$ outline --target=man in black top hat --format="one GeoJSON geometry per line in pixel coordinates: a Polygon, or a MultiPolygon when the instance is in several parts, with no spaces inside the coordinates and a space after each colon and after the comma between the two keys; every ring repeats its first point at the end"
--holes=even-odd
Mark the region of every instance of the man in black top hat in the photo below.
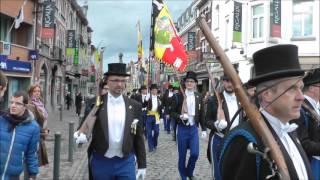
{"type": "Polygon", "coordinates": [[[166,132],[167,130],[167,134],[170,134],[170,130],[171,130],[170,126],[172,119],[171,121],[170,115],[172,100],[173,92],[173,88],[171,84],[169,84],[168,88],[164,94],[162,98],[163,109],[164,129],[166,132]]]}
{"type": "Polygon", "coordinates": [[[316,68],[318,69],[311,70],[308,74],[303,80],[304,86],[303,90],[305,99],[303,103],[304,103],[301,110],[301,117],[293,122],[297,123],[300,127],[297,129],[298,135],[302,145],[308,156],[311,161],[312,171],[314,178],[320,177],[320,111],[319,103],[320,95],[320,68],[316,68]]]}
{"type": "MultiPolygon", "coordinates": [[[[143,134],[141,104],[123,95],[127,78],[129,75],[126,71],[126,65],[121,63],[108,64],[108,72],[105,73],[106,79],[108,86],[108,93],[102,97],[103,104],[98,108],[96,122],[92,131],[92,140],[88,149],[91,161],[90,166],[93,179],[115,179],[122,178],[136,180],[135,165],[135,160],[134,155],[137,158],[138,170],[137,176],[141,176],[144,178],[146,171],[146,155],[143,134]]],[[[77,142],[80,143],[86,142],[82,133],[78,133],[77,142]]]]}
{"type": "MultiPolygon", "coordinates": [[[[258,51],[253,54],[253,60],[256,73],[254,77],[249,81],[249,85],[256,86],[260,105],[260,112],[271,132],[278,144],[284,156],[285,162],[288,168],[289,174],[291,179],[312,179],[310,165],[307,157],[302,147],[298,141],[294,131],[297,127],[296,123],[289,125],[289,121],[299,117],[301,105],[304,99],[302,92],[303,84],[302,78],[305,72],[300,67],[298,59],[298,48],[294,45],[275,45],[258,51]]],[[[265,159],[251,147],[256,147],[258,151],[265,152],[265,147],[261,139],[256,133],[252,126],[249,122],[244,122],[236,128],[229,132],[224,139],[220,155],[221,179],[264,179],[273,173],[269,165],[269,161],[265,159]],[[250,141],[254,144],[249,145],[250,141]]]]}
{"type": "Polygon", "coordinates": [[[200,93],[196,92],[195,93],[197,81],[196,73],[192,71],[188,71],[184,79],[184,83],[186,88],[185,93],[185,97],[181,96],[181,103],[176,104],[176,101],[173,101],[172,105],[172,109],[171,116],[178,121],[177,137],[178,153],[179,154],[178,167],[179,173],[182,180],[190,179],[195,179],[193,174],[194,170],[199,154],[199,142],[198,127],[200,122],[202,129],[201,137],[206,138],[206,129],[203,121],[203,117],[202,98],[200,93]],[[188,148],[190,151],[190,157],[186,166],[186,157],[188,148]]]}
{"type": "Polygon", "coordinates": [[[223,86],[223,92],[218,92],[213,96],[209,98],[206,116],[206,127],[210,129],[209,141],[208,142],[207,155],[208,159],[212,166],[214,173],[214,177],[220,177],[219,171],[219,167],[218,163],[221,144],[222,139],[227,132],[232,129],[239,125],[241,119],[239,114],[236,115],[236,113],[240,107],[240,104],[235,94],[233,84],[232,86],[231,79],[225,73],[221,78],[223,86]],[[221,99],[221,108],[225,117],[218,117],[217,109],[219,104],[216,96],[219,96],[219,99],[221,99]]]}
{"type": "Polygon", "coordinates": [[[147,103],[147,111],[146,128],[148,144],[149,152],[153,152],[157,148],[159,132],[159,128],[161,112],[162,107],[161,106],[161,102],[158,96],[158,88],[156,84],[151,84],[150,89],[151,93],[147,103]]]}
{"type": "Polygon", "coordinates": [[[139,88],[139,93],[136,97],[135,95],[135,100],[142,104],[142,115],[144,131],[145,138],[147,138],[146,126],[147,112],[147,106],[149,98],[148,91],[147,92],[147,87],[145,85],[141,85],[140,90],[139,88]]]}

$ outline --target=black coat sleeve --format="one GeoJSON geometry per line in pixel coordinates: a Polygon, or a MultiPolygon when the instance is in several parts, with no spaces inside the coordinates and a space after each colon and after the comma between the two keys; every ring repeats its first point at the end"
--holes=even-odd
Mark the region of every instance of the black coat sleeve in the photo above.
{"type": "Polygon", "coordinates": [[[140,169],[142,168],[146,168],[146,153],[144,141],[144,132],[143,127],[142,112],[142,108],[141,103],[136,102],[134,105],[136,114],[136,118],[137,116],[139,120],[137,128],[135,137],[134,138],[134,150],[137,157],[138,168],[140,169]]]}
{"type": "Polygon", "coordinates": [[[208,100],[207,107],[207,111],[205,117],[205,123],[206,127],[214,131],[217,131],[216,126],[215,128],[214,123],[217,119],[217,105],[216,98],[213,96],[211,96],[208,100]]]}

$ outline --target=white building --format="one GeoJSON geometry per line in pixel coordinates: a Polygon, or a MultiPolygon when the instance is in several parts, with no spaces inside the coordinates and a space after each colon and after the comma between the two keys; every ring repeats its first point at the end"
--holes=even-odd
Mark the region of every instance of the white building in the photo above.
{"type": "Polygon", "coordinates": [[[272,1],[238,1],[242,3],[241,24],[241,42],[233,42],[234,10],[234,5],[235,1],[225,0],[227,1],[211,1],[212,15],[212,32],[219,42],[220,46],[224,49],[227,55],[233,64],[239,64],[239,76],[244,83],[252,77],[252,64],[250,60],[253,53],[262,48],[278,44],[296,44],[299,48],[299,54],[302,67],[306,69],[320,65],[319,40],[319,10],[320,4],[318,0],[301,1],[303,0],[287,1],[274,0],[272,1]]]}

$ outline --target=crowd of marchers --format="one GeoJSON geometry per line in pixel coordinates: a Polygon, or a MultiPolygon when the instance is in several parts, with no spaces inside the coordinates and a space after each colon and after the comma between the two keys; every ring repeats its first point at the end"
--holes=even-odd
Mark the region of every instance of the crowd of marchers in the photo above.
{"type": "MultiPolygon", "coordinates": [[[[235,93],[231,77],[226,73],[220,78],[221,86],[203,94],[196,91],[198,81],[196,73],[190,70],[179,83],[170,84],[164,93],[160,92],[157,84],[152,84],[148,87],[144,85],[129,96],[124,94],[128,77],[125,64],[119,63],[111,63],[99,86],[99,96],[86,101],[84,120],[74,135],[77,144],[90,143],[88,150],[88,163],[89,179],[99,180],[124,179],[132,180],[148,178],[148,171],[146,153],[158,153],[158,141],[159,133],[167,133],[175,141],[178,154],[177,170],[182,180],[191,179],[197,179],[194,172],[199,155],[199,138],[207,138],[207,131],[210,130],[207,151],[208,162],[212,168],[213,179],[281,179],[281,173],[263,140],[253,125],[247,112],[243,110],[241,103],[235,93]],[[164,131],[160,131],[162,124],[164,131]]],[[[290,179],[320,179],[320,115],[319,110],[320,88],[320,68],[315,68],[308,70],[301,69],[298,58],[298,47],[294,45],[276,45],[259,50],[253,54],[253,59],[255,74],[243,87],[246,91],[248,100],[255,108],[270,131],[283,157],[290,179]]],[[[41,89],[39,85],[33,85],[27,93],[20,91],[14,93],[10,99],[8,109],[1,110],[0,119],[0,176],[2,180],[18,179],[24,170],[29,179],[35,179],[39,171],[38,167],[48,164],[48,160],[45,145],[45,139],[48,133],[47,123],[48,113],[41,100],[41,89]]],[[[8,82],[5,76],[0,72],[0,92],[1,98],[6,89],[8,82]]]]}

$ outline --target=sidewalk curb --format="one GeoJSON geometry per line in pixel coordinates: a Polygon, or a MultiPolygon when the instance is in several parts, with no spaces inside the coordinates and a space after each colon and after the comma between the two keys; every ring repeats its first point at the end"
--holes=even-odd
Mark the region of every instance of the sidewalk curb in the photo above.
{"type": "MultiPolygon", "coordinates": [[[[80,157],[82,157],[81,159],[77,161],[77,164],[75,164],[75,168],[71,168],[74,169],[76,169],[70,172],[72,173],[69,173],[73,176],[71,176],[71,180],[78,180],[80,179],[76,176],[78,175],[82,175],[84,173],[83,166],[85,163],[86,165],[88,161],[87,152],[88,145],[87,145],[85,146],[84,146],[80,148],[76,147],[78,150],[79,148],[81,152],[79,154],[80,157]],[[85,148],[85,152],[84,150],[85,148]]],[[[86,168],[85,169],[88,167],[86,166],[85,166],[86,168]]]]}

